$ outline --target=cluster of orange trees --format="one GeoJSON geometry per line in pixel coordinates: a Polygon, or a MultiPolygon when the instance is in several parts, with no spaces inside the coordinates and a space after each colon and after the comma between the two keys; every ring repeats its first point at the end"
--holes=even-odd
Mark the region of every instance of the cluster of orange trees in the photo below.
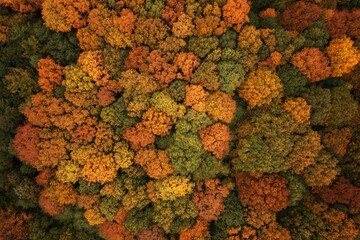
{"type": "Polygon", "coordinates": [[[360,63],[360,2],[356,0],[252,0],[0,0],[0,201],[0,239],[42,239],[175,240],[212,239],[217,240],[358,239],[360,235],[360,63]]]}

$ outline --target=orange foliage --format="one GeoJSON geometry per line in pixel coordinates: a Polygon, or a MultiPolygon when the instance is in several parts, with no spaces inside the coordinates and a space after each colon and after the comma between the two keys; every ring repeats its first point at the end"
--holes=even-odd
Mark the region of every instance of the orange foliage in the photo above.
{"type": "Polygon", "coordinates": [[[326,18],[326,25],[329,32],[332,38],[338,38],[342,36],[342,35],[346,35],[356,38],[354,39],[359,39],[360,37],[360,24],[358,20],[360,17],[360,11],[359,9],[355,9],[350,12],[348,10],[336,11],[329,12],[327,17],[326,18]]]}
{"type": "Polygon", "coordinates": [[[169,63],[167,63],[173,59],[168,55],[167,57],[166,55],[162,54],[160,50],[153,50],[149,55],[147,59],[149,63],[149,72],[153,74],[154,74],[155,79],[157,79],[161,87],[167,87],[170,82],[176,78],[177,67],[176,66],[169,63]]]}
{"type": "Polygon", "coordinates": [[[300,98],[287,98],[284,103],[284,105],[283,105],[285,110],[290,113],[291,117],[293,118],[296,123],[301,124],[308,121],[310,119],[311,111],[311,106],[307,104],[306,100],[302,98],[298,97],[300,98]]]}
{"type": "Polygon", "coordinates": [[[164,40],[167,37],[169,28],[160,18],[139,18],[137,22],[136,21],[136,26],[134,32],[131,36],[133,41],[139,46],[140,45],[146,45],[151,46],[155,45],[160,41],[164,40]]]}
{"type": "Polygon", "coordinates": [[[142,122],[144,126],[148,129],[155,135],[164,136],[168,134],[171,128],[172,124],[171,118],[164,113],[157,110],[153,108],[149,108],[142,116],[142,122]]]}
{"type": "Polygon", "coordinates": [[[287,207],[289,202],[289,198],[290,192],[287,186],[288,183],[286,179],[275,174],[271,175],[251,174],[244,173],[240,173],[235,176],[238,190],[238,195],[241,200],[245,205],[249,205],[261,209],[269,209],[273,211],[279,211],[287,207]]]}
{"type": "Polygon", "coordinates": [[[48,190],[47,188],[40,192],[39,200],[38,198],[39,205],[45,212],[52,216],[55,216],[61,214],[64,210],[65,208],[59,204],[54,202],[48,194],[48,190]]]}
{"type": "Polygon", "coordinates": [[[322,51],[317,48],[304,48],[299,52],[294,55],[293,56],[291,61],[293,65],[297,67],[303,75],[304,75],[308,78],[309,82],[316,82],[325,79],[331,75],[331,68],[329,65],[329,60],[322,51]]]}
{"type": "Polygon", "coordinates": [[[174,63],[179,69],[181,72],[182,73],[178,73],[177,77],[180,79],[183,79],[188,81],[191,79],[193,72],[200,64],[200,59],[192,52],[181,52],[175,56],[174,63]]]}
{"type": "Polygon", "coordinates": [[[186,228],[181,230],[179,236],[179,240],[201,239],[210,239],[209,225],[206,221],[200,220],[198,219],[194,226],[193,226],[190,228],[186,228]]]}
{"type": "Polygon", "coordinates": [[[206,106],[205,107],[206,111],[215,121],[220,120],[226,123],[230,123],[233,119],[236,111],[236,102],[231,96],[220,91],[211,94],[206,98],[205,102],[206,106]]]}
{"type": "Polygon", "coordinates": [[[198,182],[196,191],[193,196],[192,200],[199,211],[199,216],[207,222],[209,222],[218,219],[219,215],[222,213],[225,208],[225,204],[223,203],[223,199],[228,196],[229,192],[228,188],[220,185],[220,179],[206,179],[208,180],[198,182]]]}
{"type": "Polygon", "coordinates": [[[275,9],[273,8],[268,8],[260,12],[259,16],[262,18],[272,18],[277,16],[277,13],[275,9]]]}
{"type": "Polygon", "coordinates": [[[104,41],[103,41],[102,37],[98,36],[94,31],[87,26],[78,30],[76,34],[77,40],[78,38],[80,48],[85,51],[94,50],[98,50],[102,48],[103,44],[104,41]]]}
{"type": "Polygon", "coordinates": [[[184,13],[182,13],[178,18],[176,22],[173,23],[172,27],[172,31],[175,37],[185,38],[194,34],[195,27],[190,16],[184,13]]]}
{"type": "Polygon", "coordinates": [[[126,129],[123,135],[124,139],[130,142],[131,148],[136,151],[140,150],[139,149],[148,145],[155,142],[155,135],[142,123],[138,123],[134,126],[126,129]]]}
{"type": "Polygon", "coordinates": [[[203,102],[209,94],[205,89],[204,91],[204,87],[200,85],[192,85],[188,86],[188,84],[185,88],[186,93],[184,102],[186,106],[192,106],[200,102],[203,102]]]}
{"type": "Polygon", "coordinates": [[[148,67],[149,68],[147,60],[148,55],[149,57],[150,51],[149,53],[149,48],[145,46],[140,46],[132,48],[129,52],[129,54],[127,57],[125,61],[125,69],[133,69],[138,70],[141,72],[147,73],[149,71],[148,67]]]}
{"type": "Polygon", "coordinates": [[[107,239],[108,240],[130,240],[134,239],[134,236],[128,231],[123,223],[111,222],[107,221],[99,225],[99,229],[100,235],[107,239]]]}
{"type": "Polygon", "coordinates": [[[162,16],[160,16],[164,19],[171,25],[176,21],[177,21],[178,17],[183,13],[184,6],[185,4],[185,0],[167,0],[165,8],[162,11],[162,16]]]}
{"type": "Polygon", "coordinates": [[[281,17],[281,23],[286,29],[290,30],[294,30],[300,32],[304,30],[306,28],[312,25],[321,17],[323,10],[318,6],[314,4],[301,1],[297,1],[292,4],[286,8],[286,10],[282,12],[281,17]]]}
{"type": "Polygon", "coordinates": [[[230,131],[229,127],[221,123],[215,123],[215,124],[199,131],[201,140],[205,150],[212,152],[217,158],[223,158],[223,157],[229,150],[230,135],[230,131]]]}
{"type": "Polygon", "coordinates": [[[72,141],[73,141],[78,144],[84,144],[91,143],[93,140],[96,131],[95,127],[96,121],[95,119],[88,118],[90,119],[85,120],[85,122],[70,131],[69,132],[71,136],[72,141]]]}
{"type": "Polygon", "coordinates": [[[80,28],[86,26],[86,17],[85,17],[90,10],[90,2],[87,0],[71,1],[73,0],[44,0],[42,7],[42,15],[46,26],[51,29],[56,31],[65,32],[70,32],[72,27],[75,28],[80,28]]]}
{"type": "Polygon", "coordinates": [[[46,92],[52,92],[56,87],[60,85],[63,79],[62,77],[63,75],[63,67],[57,64],[54,60],[49,57],[45,58],[43,58],[38,61],[37,65],[37,69],[39,76],[38,83],[42,90],[46,92]]]}
{"type": "Polygon", "coordinates": [[[49,186],[45,189],[47,189],[47,195],[51,201],[57,205],[61,206],[66,205],[74,205],[77,201],[77,194],[72,184],[70,183],[62,183],[55,181],[51,181],[49,186]]]}
{"type": "Polygon", "coordinates": [[[241,27],[247,22],[249,22],[249,19],[248,14],[250,10],[250,5],[247,0],[227,0],[226,4],[224,5],[222,9],[223,17],[227,27],[231,27],[233,26],[236,31],[240,32],[241,27]]]}
{"type": "Polygon", "coordinates": [[[258,70],[250,72],[246,82],[240,86],[239,96],[246,100],[250,108],[259,107],[266,104],[270,104],[273,100],[282,96],[283,87],[280,79],[274,71],[266,69],[258,69],[258,70]]]}
{"type": "Polygon", "coordinates": [[[324,146],[325,146],[331,149],[338,155],[342,158],[345,154],[347,149],[347,147],[351,140],[352,134],[352,132],[350,128],[345,128],[341,129],[332,129],[328,131],[323,135],[323,141],[322,139],[324,146]]]}
{"type": "Polygon", "coordinates": [[[34,166],[39,170],[48,167],[56,167],[60,161],[69,159],[67,151],[68,143],[65,138],[63,132],[58,130],[52,130],[44,128],[39,134],[41,140],[38,144],[39,149],[38,160],[38,164],[34,166]]]}
{"type": "Polygon", "coordinates": [[[88,209],[90,209],[99,204],[100,200],[100,196],[98,195],[77,195],[77,204],[79,208],[88,209]]]}
{"type": "Polygon", "coordinates": [[[135,157],[135,163],[139,164],[145,171],[149,177],[157,179],[163,178],[173,173],[173,169],[166,151],[162,150],[150,149],[142,149],[137,152],[137,153],[135,157]]]}
{"type": "Polygon", "coordinates": [[[89,51],[88,51],[81,53],[78,59],[78,64],[82,69],[84,71],[95,81],[96,86],[102,86],[106,85],[109,79],[109,75],[104,66],[104,61],[101,50],[93,50],[89,51]]]}
{"type": "Polygon", "coordinates": [[[353,46],[354,43],[349,37],[344,36],[332,39],[330,43],[326,49],[327,54],[330,59],[332,70],[332,77],[340,77],[345,74],[351,72],[360,61],[360,53],[357,48],[353,46]]]}
{"type": "Polygon", "coordinates": [[[25,108],[24,113],[30,123],[36,126],[43,127],[48,127],[52,126],[52,122],[60,115],[64,114],[64,110],[62,106],[63,100],[48,96],[42,93],[38,93],[31,97],[31,103],[32,103],[31,107],[25,108]]]}
{"type": "Polygon", "coordinates": [[[196,16],[194,20],[194,23],[196,27],[196,35],[202,35],[209,36],[215,33],[215,35],[219,35],[223,34],[226,30],[226,23],[222,20],[221,19],[221,9],[215,1],[213,5],[209,4],[207,4],[203,10],[203,17],[201,16],[196,16]]]}
{"type": "Polygon", "coordinates": [[[164,240],[168,239],[164,236],[163,230],[158,227],[155,225],[150,228],[145,230],[144,230],[138,234],[136,236],[138,240],[164,240]]]}
{"type": "Polygon", "coordinates": [[[30,125],[31,124],[26,124],[26,125],[18,127],[16,131],[16,134],[14,138],[12,143],[12,147],[17,155],[18,159],[29,165],[33,166],[38,164],[38,160],[39,152],[38,144],[40,141],[39,133],[40,131],[36,128],[30,125]]]}

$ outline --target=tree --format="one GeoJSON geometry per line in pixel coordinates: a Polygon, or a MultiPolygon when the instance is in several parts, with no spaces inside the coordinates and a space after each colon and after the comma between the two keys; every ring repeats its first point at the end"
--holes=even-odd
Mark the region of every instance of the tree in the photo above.
{"type": "Polygon", "coordinates": [[[354,43],[349,37],[344,36],[332,39],[329,44],[325,50],[329,58],[332,69],[332,77],[340,77],[345,74],[351,72],[358,63],[360,58],[359,57],[359,52],[353,45],[354,43]]]}
{"type": "Polygon", "coordinates": [[[167,152],[163,150],[149,149],[140,149],[136,154],[134,161],[142,167],[145,171],[149,177],[156,179],[164,178],[173,173],[173,168],[171,164],[170,163],[170,159],[167,154],[167,152]]]}
{"type": "Polygon", "coordinates": [[[256,107],[260,107],[263,105],[268,105],[275,99],[282,97],[283,87],[280,79],[274,71],[267,69],[258,69],[258,70],[250,72],[247,79],[245,83],[240,86],[239,95],[242,98],[248,103],[250,109],[256,107]]]}
{"type": "Polygon", "coordinates": [[[199,132],[201,140],[205,150],[212,152],[217,158],[223,158],[225,154],[229,151],[230,134],[230,130],[226,125],[219,123],[217,123],[209,127],[203,129],[199,132]]]}
{"type": "Polygon", "coordinates": [[[281,23],[286,29],[290,30],[294,30],[300,32],[304,30],[306,28],[311,26],[321,17],[323,10],[323,9],[314,4],[301,1],[297,1],[287,7],[282,13],[281,16],[281,23]]]}
{"type": "Polygon", "coordinates": [[[262,174],[256,173],[251,174],[247,173],[240,173],[235,176],[238,192],[238,196],[242,203],[246,206],[251,206],[262,209],[268,209],[277,212],[287,207],[289,203],[289,198],[290,192],[287,186],[288,183],[286,179],[275,174],[269,175],[262,174]]]}
{"type": "Polygon", "coordinates": [[[192,200],[199,211],[199,217],[207,222],[213,221],[218,219],[219,215],[223,212],[225,208],[225,204],[223,203],[223,199],[227,197],[229,193],[227,186],[222,186],[219,179],[208,179],[208,180],[197,182],[196,190],[192,198],[192,200]]]}
{"type": "Polygon", "coordinates": [[[307,104],[306,100],[302,98],[297,98],[293,99],[291,98],[287,98],[284,103],[284,109],[288,112],[289,112],[292,117],[296,123],[301,124],[306,122],[310,119],[311,107],[311,106],[307,104]]]}
{"type": "Polygon", "coordinates": [[[329,65],[329,60],[324,53],[317,48],[305,48],[294,55],[291,60],[292,64],[298,68],[302,74],[306,76],[310,82],[316,82],[325,79],[331,75],[331,68],[329,65]]]}
{"type": "Polygon", "coordinates": [[[248,2],[245,0],[227,0],[225,5],[223,6],[222,11],[223,17],[227,27],[232,27],[236,30],[234,31],[240,32],[241,27],[247,22],[249,22],[249,17],[247,16],[250,10],[250,6],[248,2]]]}
{"type": "Polygon", "coordinates": [[[63,79],[63,67],[57,64],[51,57],[46,57],[48,58],[43,58],[38,61],[37,66],[38,76],[39,74],[38,84],[41,89],[46,92],[51,92],[62,83],[63,79]]]}
{"type": "Polygon", "coordinates": [[[49,28],[56,31],[66,32],[70,32],[72,27],[75,28],[80,28],[86,26],[86,15],[90,10],[90,2],[87,0],[83,0],[78,2],[74,2],[66,0],[45,0],[42,5],[42,15],[46,25],[49,28]]]}

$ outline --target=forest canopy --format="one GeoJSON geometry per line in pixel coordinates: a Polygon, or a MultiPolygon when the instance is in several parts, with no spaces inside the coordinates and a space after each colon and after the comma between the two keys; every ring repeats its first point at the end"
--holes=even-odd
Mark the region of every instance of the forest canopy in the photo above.
{"type": "Polygon", "coordinates": [[[360,240],[360,0],[55,0],[0,0],[0,240],[7,240],[136,240],[193,240],[197,239],[226,240],[346,240],[360,240]]]}

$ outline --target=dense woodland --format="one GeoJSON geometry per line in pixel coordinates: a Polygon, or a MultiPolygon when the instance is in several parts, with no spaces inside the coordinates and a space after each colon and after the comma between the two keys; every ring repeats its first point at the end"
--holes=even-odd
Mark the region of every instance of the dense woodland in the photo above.
{"type": "Polygon", "coordinates": [[[360,235],[360,39],[360,0],[35,0],[0,0],[0,240],[7,240],[168,240],[360,240],[360,235]]]}

